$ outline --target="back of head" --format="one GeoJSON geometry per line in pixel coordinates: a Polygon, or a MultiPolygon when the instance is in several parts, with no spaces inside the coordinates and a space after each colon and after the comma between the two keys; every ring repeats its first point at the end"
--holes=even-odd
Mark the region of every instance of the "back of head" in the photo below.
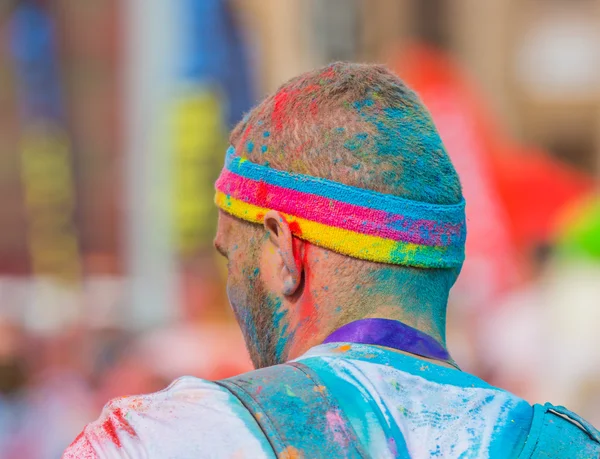
{"type": "MultiPolygon", "coordinates": [[[[330,328],[365,317],[384,317],[402,321],[429,333],[445,342],[445,311],[449,291],[459,273],[464,253],[464,203],[459,179],[429,114],[415,93],[384,66],[346,63],[335,63],[292,79],[252,110],[232,132],[226,167],[217,184],[217,205],[228,214],[236,216],[239,220],[223,219],[233,225],[244,225],[246,230],[231,230],[224,224],[216,242],[217,247],[229,244],[234,252],[221,251],[239,271],[229,276],[231,302],[246,335],[255,335],[254,342],[282,327],[277,315],[282,303],[291,322],[287,334],[299,324],[305,324],[296,335],[322,336],[306,324],[327,323],[330,328]],[[265,241],[274,234],[267,222],[275,225],[271,211],[281,212],[279,218],[289,220],[284,230],[303,240],[303,262],[287,261],[293,295],[279,293],[289,290],[280,280],[275,293],[263,274],[265,241]],[[240,246],[248,256],[237,256],[240,246]],[[227,234],[240,235],[234,242],[227,234]],[[297,267],[303,276],[292,274],[297,267]],[[312,256],[305,258],[309,247],[312,256]]],[[[267,362],[277,362],[290,353],[283,352],[267,362]]],[[[266,345],[254,355],[265,355],[270,345],[266,345]]],[[[277,338],[268,338],[261,341],[269,343],[277,338]]],[[[279,265],[282,259],[279,255],[274,264],[279,265]]]]}
{"type": "MultiPolygon", "coordinates": [[[[428,112],[416,94],[384,66],[352,63],[336,63],[304,74],[289,81],[254,109],[234,130],[230,139],[237,155],[247,157],[250,161],[276,169],[328,179],[343,184],[431,204],[456,204],[463,200],[460,181],[428,112]]],[[[435,295],[446,294],[458,275],[460,268],[425,270],[403,266],[385,265],[341,256],[331,256],[333,268],[346,274],[335,279],[346,288],[356,284],[356,279],[372,273],[381,274],[382,268],[387,272],[383,277],[389,282],[391,271],[401,278],[395,285],[413,279],[428,291],[436,290],[435,295]]]]}
{"type": "Polygon", "coordinates": [[[309,72],[289,81],[252,111],[233,131],[230,141],[237,153],[258,164],[267,164],[272,168],[324,178],[348,185],[402,197],[416,201],[439,204],[454,204],[463,200],[458,176],[448,156],[429,114],[415,93],[405,86],[402,81],[383,66],[347,63],[335,63],[327,67],[309,72]]]}

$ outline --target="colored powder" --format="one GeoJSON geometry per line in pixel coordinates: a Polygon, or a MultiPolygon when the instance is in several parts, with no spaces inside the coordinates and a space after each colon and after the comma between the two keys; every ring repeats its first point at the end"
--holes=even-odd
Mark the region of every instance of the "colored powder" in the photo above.
{"type": "Polygon", "coordinates": [[[370,273],[368,277],[369,283],[368,294],[375,300],[379,297],[401,299],[402,309],[404,313],[412,317],[415,322],[421,322],[425,319],[432,324],[433,330],[443,338],[444,334],[448,292],[456,276],[456,271],[451,269],[421,270],[399,267],[380,267],[370,273]]]}
{"type": "Polygon", "coordinates": [[[262,154],[263,153],[267,152],[268,148],[267,145],[262,145],[261,150],[262,154]]]}
{"type": "Polygon", "coordinates": [[[349,344],[343,344],[345,345],[341,345],[334,349],[335,352],[343,353],[347,352],[351,349],[351,345],[349,344]]]}
{"type": "Polygon", "coordinates": [[[281,131],[282,127],[283,128],[285,116],[285,108],[288,102],[289,95],[286,91],[281,91],[276,94],[274,98],[274,106],[272,114],[272,123],[274,126],[276,131],[281,131]]]}
{"type": "Polygon", "coordinates": [[[382,172],[382,177],[385,184],[402,192],[402,196],[419,201],[441,203],[453,203],[457,201],[452,190],[456,183],[457,178],[440,137],[428,113],[417,100],[407,100],[403,107],[385,108],[381,106],[381,102],[369,98],[352,103],[353,107],[365,121],[371,124],[378,130],[372,137],[372,142],[368,143],[363,133],[356,135],[344,144],[350,150],[366,150],[388,163],[398,165],[382,172]]]}
{"type": "Polygon", "coordinates": [[[282,459],[305,459],[303,454],[296,448],[292,446],[288,446],[283,450],[279,456],[282,459]]]}
{"type": "Polygon", "coordinates": [[[254,143],[251,141],[250,140],[247,144],[247,149],[248,153],[252,153],[254,148],[254,143]]]}
{"type": "Polygon", "coordinates": [[[315,308],[316,306],[314,302],[313,293],[311,290],[312,278],[312,273],[309,269],[310,264],[308,259],[309,249],[310,246],[307,243],[304,247],[303,260],[302,264],[305,266],[304,281],[304,290],[306,293],[299,306],[299,319],[301,323],[310,323],[310,319],[315,316],[315,308]]]}
{"type": "Polygon", "coordinates": [[[274,346],[273,350],[277,362],[282,363],[285,359],[285,352],[289,342],[295,334],[295,331],[289,332],[289,324],[287,320],[288,310],[284,309],[281,299],[268,296],[265,300],[266,310],[271,311],[271,317],[272,327],[270,327],[270,335],[265,337],[261,343],[258,343],[258,348],[260,352],[269,354],[271,350],[269,347],[274,346]]]}
{"type": "Polygon", "coordinates": [[[289,227],[292,233],[297,236],[301,236],[302,235],[302,231],[300,226],[297,221],[293,221],[289,223],[289,227]]]}
{"type": "Polygon", "coordinates": [[[286,394],[291,397],[296,397],[296,395],[293,391],[289,384],[286,384],[285,386],[286,390],[286,394]]]}
{"type": "Polygon", "coordinates": [[[345,424],[338,411],[334,410],[331,410],[326,413],[327,426],[331,433],[333,437],[333,441],[339,444],[345,448],[347,444],[347,439],[344,432],[345,430],[345,424]]]}
{"type": "Polygon", "coordinates": [[[365,148],[369,143],[368,134],[364,133],[357,133],[353,138],[349,139],[344,143],[344,147],[349,150],[353,151],[365,148]]]}
{"type": "Polygon", "coordinates": [[[122,447],[121,442],[117,433],[117,430],[121,430],[133,437],[137,436],[135,431],[124,417],[121,408],[116,408],[102,424],[102,428],[108,437],[117,447],[122,447]]]}

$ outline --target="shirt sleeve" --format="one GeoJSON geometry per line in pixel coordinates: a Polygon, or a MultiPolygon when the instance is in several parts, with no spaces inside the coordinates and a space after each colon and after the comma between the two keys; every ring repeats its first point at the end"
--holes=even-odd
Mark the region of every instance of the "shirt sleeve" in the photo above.
{"type": "Polygon", "coordinates": [[[250,413],[230,392],[214,383],[191,377],[185,377],[176,381],[163,391],[154,394],[116,399],[107,404],[98,420],[88,425],[65,452],[62,459],[74,459],[171,458],[175,459],[208,458],[255,459],[275,457],[267,439],[250,413]]]}

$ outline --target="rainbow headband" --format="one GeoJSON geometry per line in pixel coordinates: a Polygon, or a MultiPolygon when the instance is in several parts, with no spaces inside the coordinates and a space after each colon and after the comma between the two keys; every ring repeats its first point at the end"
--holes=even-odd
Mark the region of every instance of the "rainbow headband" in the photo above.
{"type": "Polygon", "coordinates": [[[264,216],[268,210],[278,211],[285,216],[294,235],[313,244],[353,257],[378,262],[405,265],[423,268],[438,268],[459,267],[464,259],[464,246],[466,237],[465,200],[455,205],[437,205],[409,200],[394,196],[349,186],[328,180],[295,173],[290,173],[255,164],[234,154],[236,150],[231,146],[227,151],[225,165],[216,183],[215,204],[225,212],[246,221],[262,224],[264,216]]]}

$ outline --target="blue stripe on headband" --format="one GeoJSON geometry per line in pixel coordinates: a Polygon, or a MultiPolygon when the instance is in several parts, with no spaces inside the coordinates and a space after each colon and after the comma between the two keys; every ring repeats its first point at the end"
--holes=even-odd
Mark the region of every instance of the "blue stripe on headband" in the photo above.
{"type": "MultiPolygon", "coordinates": [[[[233,172],[254,180],[261,180],[274,185],[306,193],[317,194],[338,201],[379,210],[395,214],[400,214],[412,219],[434,220],[440,223],[459,224],[465,224],[465,199],[458,203],[449,205],[433,204],[409,200],[399,197],[337,183],[326,179],[278,170],[255,164],[235,155],[235,148],[231,145],[227,151],[225,163],[226,168],[233,172]]],[[[463,243],[466,236],[466,230],[463,229],[463,243]]]]}

